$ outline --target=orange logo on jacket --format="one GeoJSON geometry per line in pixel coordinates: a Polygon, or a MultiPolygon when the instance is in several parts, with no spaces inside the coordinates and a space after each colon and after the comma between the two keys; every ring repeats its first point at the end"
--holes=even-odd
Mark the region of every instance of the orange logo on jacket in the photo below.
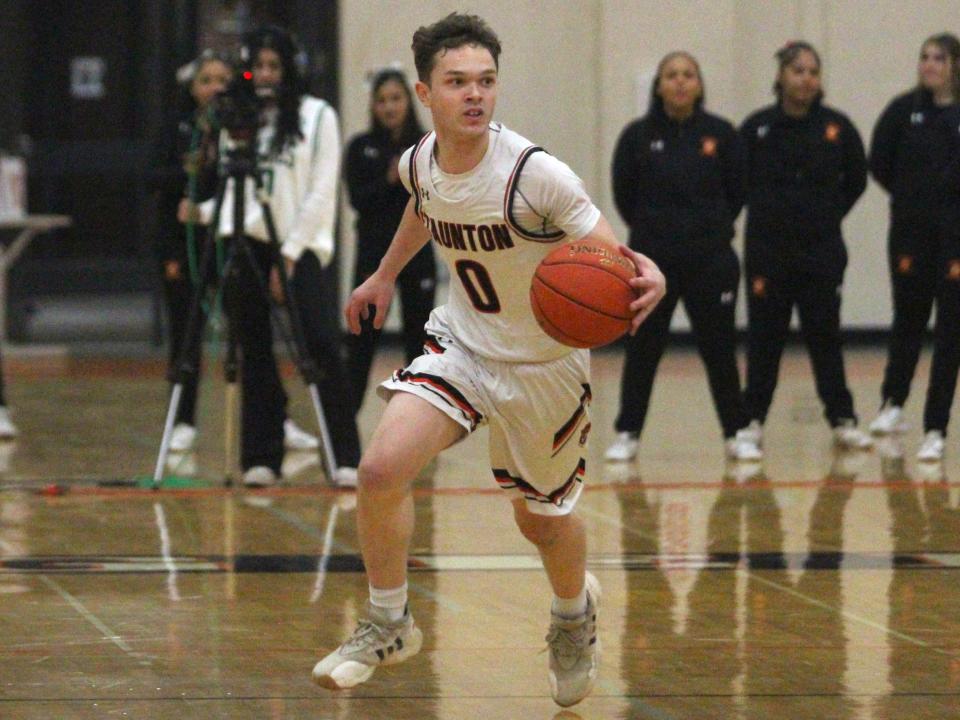
{"type": "Polygon", "coordinates": [[[839,140],[841,129],[840,125],[833,122],[831,122],[826,125],[824,137],[828,142],[835,143],[839,140]]]}
{"type": "Polygon", "coordinates": [[[897,259],[897,271],[901,274],[909,274],[913,268],[913,257],[909,255],[900,255],[897,259]]]}
{"type": "Polygon", "coordinates": [[[718,147],[716,138],[711,136],[706,136],[702,138],[701,153],[703,156],[710,157],[716,156],[718,147]]]}
{"type": "Polygon", "coordinates": [[[960,260],[951,260],[948,265],[947,279],[951,281],[956,281],[960,280],[960,260]]]}
{"type": "Polygon", "coordinates": [[[755,297],[762,298],[766,296],[767,288],[767,282],[765,277],[761,276],[756,276],[752,279],[751,288],[752,293],[755,297]]]}

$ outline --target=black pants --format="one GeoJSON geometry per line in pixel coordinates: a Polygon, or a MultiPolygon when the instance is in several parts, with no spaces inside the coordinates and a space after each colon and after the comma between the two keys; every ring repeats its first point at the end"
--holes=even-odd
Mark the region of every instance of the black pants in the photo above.
{"type": "Polygon", "coordinates": [[[818,395],[825,406],[824,415],[833,428],[846,420],[856,420],[852,397],[846,383],[840,331],[840,281],[830,277],[797,272],[773,278],[751,275],[748,296],[749,338],[746,403],[750,418],[765,422],[777,383],[780,360],[787,339],[793,308],[797,306],[802,331],[812,365],[818,395]]]}
{"type": "Polygon", "coordinates": [[[888,260],[891,278],[893,317],[888,344],[888,359],[881,391],[883,401],[902,407],[906,402],[921,350],[924,336],[936,297],[940,278],[937,245],[937,229],[921,218],[892,217],[888,240],[888,260]]]}
{"type": "Polygon", "coordinates": [[[621,405],[615,428],[620,432],[640,432],[643,428],[650,401],[655,373],[668,341],[671,320],[678,302],[682,298],[704,362],[715,407],[721,423],[724,437],[729,438],[747,423],[736,359],[735,310],[740,271],[737,258],[732,249],[726,248],[709,262],[690,269],[666,269],[667,293],[653,313],[640,327],[635,336],[626,338],[626,354],[621,386],[621,405]]]}
{"type": "Polygon", "coordinates": [[[960,365],[960,277],[948,273],[947,277],[941,277],[937,285],[936,303],[937,307],[934,335],[934,349],[924,413],[924,431],[939,430],[945,434],[955,393],[960,365]]]}
{"type": "MultiPolygon", "coordinates": [[[[434,306],[436,283],[436,266],[432,248],[428,245],[416,255],[398,276],[398,287],[401,305],[403,343],[407,364],[422,353],[425,336],[424,327],[434,306]]],[[[370,370],[382,331],[373,330],[371,318],[362,322],[362,334],[349,337],[349,369],[358,410],[363,400],[369,379],[370,370]]],[[[362,243],[358,248],[358,254],[354,278],[355,286],[359,285],[375,271],[382,257],[380,253],[365,253],[362,243]]]]}
{"type": "MultiPolygon", "coordinates": [[[[247,244],[256,259],[256,268],[252,267],[246,255],[239,248],[230,270],[228,281],[228,309],[240,350],[242,393],[241,463],[244,469],[263,464],[279,474],[283,454],[283,425],[287,398],[282,385],[273,351],[273,336],[268,301],[257,274],[266,282],[275,257],[274,248],[261,241],[249,239],[247,244]]],[[[296,264],[293,279],[293,299],[304,327],[307,350],[320,367],[319,391],[338,465],[356,467],[360,456],[359,438],[352,410],[354,402],[340,354],[340,332],[336,318],[334,290],[314,254],[307,250],[296,264]]]]}

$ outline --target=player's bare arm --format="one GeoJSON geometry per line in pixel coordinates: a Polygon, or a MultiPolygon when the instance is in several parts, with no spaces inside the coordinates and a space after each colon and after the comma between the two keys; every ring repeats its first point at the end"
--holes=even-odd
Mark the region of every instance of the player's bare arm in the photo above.
{"type": "Polygon", "coordinates": [[[392,241],[376,272],[352,292],[344,312],[350,331],[354,334],[360,334],[361,330],[360,320],[369,318],[369,306],[374,305],[376,310],[373,322],[374,329],[381,329],[385,321],[387,312],[394,293],[396,280],[399,274],[406,265],[430,239],[429,233],[414,211],[414,202],[411,197],[392,241]]]}
{"type": "Polygon", "coordinates": [[[608,221],[601,215],[592,231],[581,239],[603,241],[617,246],[622,254],[630,259],[637,268],[637,276],[629,281],[639,296],[630,304],[630,308],[635,314],[631,324],[630,335],[635,334],[640,325],[650,314],[666,293],[666,280],[659,268],[650,258],[618,242],[608,221]]]}

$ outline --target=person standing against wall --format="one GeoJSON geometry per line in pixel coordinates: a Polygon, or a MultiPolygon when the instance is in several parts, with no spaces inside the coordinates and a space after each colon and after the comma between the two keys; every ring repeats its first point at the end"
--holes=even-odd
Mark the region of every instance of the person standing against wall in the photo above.
{"type": "MultiPolygon", "coordinates": [[[[883,385],[881,410],[870,426],[871,433],[883,435],[905,430],[903,413],[933,305],[937,303],[937,338],[960,333],[960,327],[948,327],[953,314],[942,305],[941,293],[949,290],[949,256],[943,244],[944,200],[937,178],[943,173],[948,129],[943,126],[947,109],[960,101],[960,40],[950,33],[929,37],[921,46],[916,87],[892,100],[878,121],[871,142],[870,169],[877,182],[890,194],[890,222],[888,252],[893,302],[893,318],[883,385]]],[[[937,343],[929,382],[924,421],[925,437],[917,456],[922,460],[938,460],[942,455],[952,395],[945,390],[956,381],[933,371],[933,367],[943,370],[949,344],[937,343]]]]}
{"type": "Polygon", "coordinates": [[[747,154],[748,175],[745,265],[747,277],[749,329],[747,386],[745,396],[754,438],[762,445],[762,431],[777,383],[780,361],[788,334],[793,308],[797,308],[816,383],[836,445],[846,448],[866,448],[872,445],[871,437],[859,429],[845,375],[840,324],[841,291],[847,256],[840,224],[866,188],[867,165],[862,140],[848,117],[822,104],[821,63],[818,52],[808,43],[794,41],[777,52],[778,72],[774,87],[778,103],[753,113],[740,128],[747,154]]]}
{"type": "MultiPolygon", "coordinates": [[[[159,195],[158,207],[159,215],[156,248],[168,313],[169,343],[169,363],[172,372],[183,348],[191,301],[200,283],[208,280],[193,276],[207,238],[207,226],[196,222],[188,223],[190,203],[206,201],[214,195],[217,179],[217,134],[211,122],[210,105],[216,95],[225,89],[233,74],[229,61],[211,51],[205,51],[178,71],[177,79],[183,91],[182,111],[159,145],[153,171],[153,184],[159,195]]],[[[194,372],[184,378],[183,389],[170,442],[170,450],[185,453],[193,448],[197,434],[195,421],[201,345],[199,336],[190,342],[189,357],[194,372]]]]}
{"type": "MultiPolygon", "coordinates": [[[[244,230],[257,264],[255,268],[244,253],[232,264],[226,303],[236,323],[236,333],[241,353],[242,417],[241,461],[244,471],[243,482],[249,486],[270,486],[279,480],[282,457],[286,396],[281,383],[274,354],[269,302],[261,288],[268,283],[273,297],[293,302],[302,322],[308,352],[320,368],[319,390],[339,467],[331,482],[344,486],[355,486],[360,452],[358,431],[352,413],[343,410],[355,406],[340,354],[340,326],[334,308],[337,302],[329,273],[322,270],[333,258],[337,179],[339,175],[340,139],[336,111],[327,103],[306,93],[304,80],[296,62],[297,49],[291,35],[280,27],[266,26],[247,33],[243,39],[243,55],[262,105],[262,123],[256,138],[259,169],[263,174],[280,246],[279,252],[269,244],[269,234],[252,178],[246,178],[244,230]],[[292,286],[293,297],[284,299],[277,264],[282,261],[292,286]]],[[[233,182],[229,182],[220,219],[220,234],[233,235],[233,182]]],[[[213,209],[211,202],[201,208],[201,216],[208,219],[213,209]]]]}
{"type": "MultiPolygon", "coordinates": [[[[358,286],[374,273],[389,246],[410,196],[401,183],[398,162],[404,150],[417,142],[424,132],[415,112],[412,92],[403,71],[387,67],[372,78],[370,104],[371,121],[369,131],[354,137],[349,143],[345,160],[345,178],[351,204],[357,213],[356,226],[357,254],[353,286],[358,286]]],[[[398,277],[402,316],[403,342],[407,365],[421,353],[426,337],[424,327],[434,306],[436,282],[436,265],[432,247],[428,245],[414,256],[398,277]]],[[[363,333],[350,336],[349,369],[358,410],[362,404],[369,378],[369,374],[381,331],[374,329],[372,318],[363,321],[363,333]]]]}
{"type": "Polygon", "coordinates": [[[744,203],[744,164],[741,141],[730,122],[704,111],[704,85],[698,61],[687,52],[670,52],[659,64],[647,114],[625,127],[614,152],[612,176],[615,203],[620,214],[630,228],[630,247],[645,254],[658,264],[667,279],[667,295],[635,335],[626,337],[626,355],[621,384],[620,411],[616,421],[617,438],[604,455],[609,462],[633,460],[649,406],[655,373],[669,337],[671,317],[682,298],[706,368],[716,410],[720,419],[728,458],[757,461],[762,453],[751,435],[743,430],[749,421],[744,405],[736,359],[735,307],[740,275],[739,261],[730,244],[734,234],[734,222],[744,203]]]}
{"type": "MultiPolygon", "coordinates": [[[[159,197],[159,220],[156,247],[168,312],[169,343],[169,361],[172,372],[183,347],[190,305],[196,292],[214,277],[200,278],[190,268],[197,265],[209,230],[190,209],[195,203],[207,201],[214,195],[217,181],[218,139],[211,104],[217,95],[225,90],[233,74],[232,66],[226,57],[205,49],[197,58],[178,70],[177,79],[183,90],[182,110],[176,121],[157,146],[152,180],[159,197]]],[[[202,338],[198,336],[190,341],[189,359],[195,372],[184,378],[183,389],[170,442],[171,452],[187,452],[193,450],[197,437],[196,409],[202,338]]],[[[287,449],[302,450],[316,449],[319,441],[288,418],[284,424],[284,443],[287,449]]]]}

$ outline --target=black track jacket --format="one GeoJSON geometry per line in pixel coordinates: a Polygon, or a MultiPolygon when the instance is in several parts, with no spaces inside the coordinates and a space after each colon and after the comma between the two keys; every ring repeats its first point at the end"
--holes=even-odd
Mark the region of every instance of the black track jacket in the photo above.
{"type": "Polygon", "coordinates": [[[740,128],[746,150],[748,170],[746,249],[746,268],[749,275],[780,275],[797,271],[842,278],[848,256],[842,240],[841,223],[866,188],[867,166],[863,144],[857,130],[845,115],[817,102],[804,118],[793,118],[784,113],[779,104],[762,109],[749,117],[740,128]]]}
{"type": "Polygon", "coordinates": [[[673,121],[658,107],[645,116],[628,124],[619,137],[613,157],[612,176],[615,205],[630,230],[629,246],[646,254],[663,266],[684,268],[712,258],[718,248],[727,246],[735,234],[733,224],[744,203],[744,169],[741,143],[733,126],[725,120],[699,109],[684,122],[673,121]]]}

